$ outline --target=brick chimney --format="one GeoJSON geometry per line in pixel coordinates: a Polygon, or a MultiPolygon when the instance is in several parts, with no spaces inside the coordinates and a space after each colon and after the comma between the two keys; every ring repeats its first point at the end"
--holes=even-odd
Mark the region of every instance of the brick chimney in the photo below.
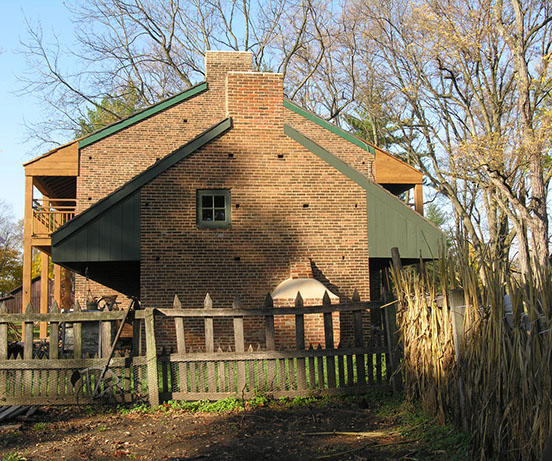
{"type": "Polygon", "coordinates": [[[222,51],[207,51],[205,57],[205,79],[209,86],[209,91],[216,91],[225,92],[226,88],[226,79],[228,72],[252,72],[252,54],[248,52],[222,51]]]}
{"type": "Polygon", "coordinates": [[[258,132],[260,136],[266,137],[275,136],[283,136],[283,75],[278,73],[244,72],[228,72],[227,77],[227,87],[226,98],[227,116],[233,118],[235,128],[258,132]]]}

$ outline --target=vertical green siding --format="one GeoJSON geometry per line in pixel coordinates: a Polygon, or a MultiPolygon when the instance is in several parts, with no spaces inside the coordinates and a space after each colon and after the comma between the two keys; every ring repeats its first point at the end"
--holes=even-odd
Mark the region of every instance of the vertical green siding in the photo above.
{"type": "Polygon", "coordinates": [[[140,193],[136,191],[111,207],[60,242],[52,243],[52,260],[57,263],[78,262],[134,261],[140,261],[140,193]]]}

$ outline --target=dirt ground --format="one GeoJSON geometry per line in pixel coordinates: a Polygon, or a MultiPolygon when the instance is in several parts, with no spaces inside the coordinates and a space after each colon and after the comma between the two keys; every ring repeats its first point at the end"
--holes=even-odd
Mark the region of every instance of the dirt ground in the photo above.
{"type": "Polygon", "coordinates": [[[357,403],[338,402],[334,404],[295,407],[273,405],[220,413],[191,412],[169,408],[151,413],[132,411],[95,414],[74,408],[43,408],[35,421],[25,422],[21,427],[0,429],[0,459],[12,461],[21,460],[110,460],[115,458],[145,460],[314,460],[318,459],[339,460],[373,460],[442,459],[447,454],[424,452],[425,448],[418,442],[402,438],[389,420],[378,417],[375,408],[363,408],[357,403]],[[334,431],[358,434],[337,435],[334,431]]]}

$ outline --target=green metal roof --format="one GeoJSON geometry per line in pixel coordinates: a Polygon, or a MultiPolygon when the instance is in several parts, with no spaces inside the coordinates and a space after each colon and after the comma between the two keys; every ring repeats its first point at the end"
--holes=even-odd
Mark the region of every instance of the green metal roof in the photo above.
{"type": "Polygon", "coordinates": [[[147,108],[124,119],[97,131],[80,140],[79,141],[79,149],[86,147],[119,131],[171,107],[196,95],[208,89],[207,83],[203,82],[192,87],[174,96],[159,102],[147,108]]]}
{"type": "MultiPolygon", "coordinates": [[[[224,133],[232,127],[232,118],[227,118],[202,133],[178,149],[169,154],[151,166],[116,190],[81,213],[51,234],[52,250],[52,258],[54,262],[63,261],[78,261],[91,255],[98,261],[112,260],[113,256],[107,254],[111,246],[107,246],[106,241],[116,241],[122,229],[128,229],[128,238],[134,242],[137,238],[139,252],[140,215],[139,206],[139,189],[160,174],[194,152],[224,133]],[[82,247],[87,247],[86,252],[82,247]]],[[[118,256],[118,261],[131,260],[136,260],[136,244],[131,244],[124,246],[127,250],[118,256]]]]}
{"type": "Polygon", "coordinates": [[[284,107],[291,110],[296,113],[313,122],[348,141],[361,148],[375,155],[375,148],[359,138],[331,123],[323,119],[314,113],[306,110],[289,100],[284,99],[284,107]]]}
{"type": "Polygon", "coordinates": [[[283,132],[305,148],[332,166],[360,186],[366,191],[368,228],[369,258],[391,258],[391,247],[398,247],[401,257],[405,259],[414,259],[419,258],[430,259],[438,257],[440,245],[445,242],[445,236],[440,230],[385,189],[326,150],[290,126],[285,123],[283,132]]]}

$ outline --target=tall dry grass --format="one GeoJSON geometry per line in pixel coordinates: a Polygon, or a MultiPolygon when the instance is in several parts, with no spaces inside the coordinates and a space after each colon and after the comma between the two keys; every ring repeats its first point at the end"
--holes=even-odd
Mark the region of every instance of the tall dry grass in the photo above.
{"type": "Polygon", "coordinates": [[[445,257],[419,271],[407,268],[393,274],[392,278],[399,301],[398,318],[401,340],[404,350],[402,369],[407,399],[420,401],[425,409],[438,414],[441,420],[453,420],[462,428],[462,421],[472,435],[474,459],[524,460],[539,459],[545,442],[552,433],[552,288],[551,273],[541,273],[545,286],[539,288],[533,283],[524,284],[506,267],[483,261],[479,266],[470,260],[467,251],[460,249],[453,255],[445,257]],[[450,289],[463,288],[465,299],[464,333],[465,350],[460,359],[456,359],[450,308],[450,289]],[[505,295],[509,295],[513,312],[508,316],[505,295]]]}

